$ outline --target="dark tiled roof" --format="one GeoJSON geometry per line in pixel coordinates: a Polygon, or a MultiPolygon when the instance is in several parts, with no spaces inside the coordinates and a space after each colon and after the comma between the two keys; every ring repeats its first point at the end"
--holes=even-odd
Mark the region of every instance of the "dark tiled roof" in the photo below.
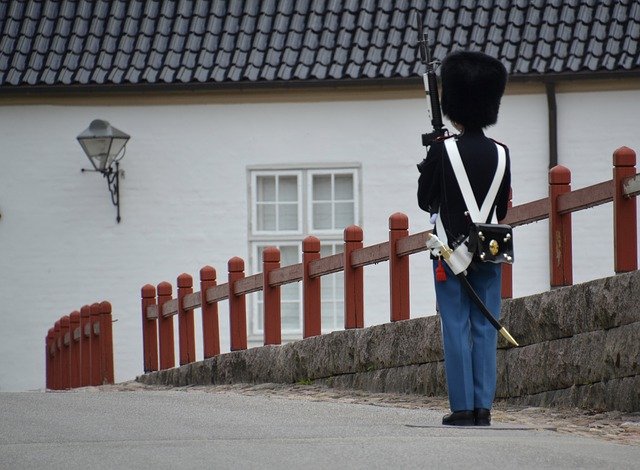
{"type": "Polygon", "coordinates": [[[478,2],[469,0],[213,0],[0,0],[0,90],[42,86],[180,84],[242,84],[402,78],[415,76],[423,69],[416,56],[417,27],[415,13],[421,12],[425,29],[434,44],[433,56],[441,60],[449,51],[462,48],[480,50],[501,59],[513,77],[545,74],[634,73],[640,72],[640,3],[636,0],[570,1],[550,0],[499,0],[478,2]]]}

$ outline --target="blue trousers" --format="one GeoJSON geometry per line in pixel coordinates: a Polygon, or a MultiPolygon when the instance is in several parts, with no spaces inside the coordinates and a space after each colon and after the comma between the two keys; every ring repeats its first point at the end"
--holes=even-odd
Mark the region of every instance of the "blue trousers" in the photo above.
{"type": "MultiPolygon", "coordinates": [[[[443,261],[448,280],[441,282],[435,281],[435,289],[441,320],[447,385],[451,411],[472,410],[476,408],[491,409],[496,390],[496,365],[497,331],[473,302],[459,281],[443,261]]],[[[476,292],[496,319],[499,319],[501,302],[501,268],[500,264],[474,262],[467,271],[467,278],[476,292]]],[[[434,260],[434,273],[437,264],[434,260]]]]}

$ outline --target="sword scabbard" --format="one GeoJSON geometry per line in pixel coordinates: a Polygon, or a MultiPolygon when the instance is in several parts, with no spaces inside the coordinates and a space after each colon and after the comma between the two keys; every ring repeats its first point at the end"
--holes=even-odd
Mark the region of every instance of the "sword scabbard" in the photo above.
{"type": "Polygon", "coordinates": [[[505,327],[501,327],[499,331],[502,336],[509,342],[515,346],[518,347],[519,345],[511,335],[506,329],[505,327]]]}

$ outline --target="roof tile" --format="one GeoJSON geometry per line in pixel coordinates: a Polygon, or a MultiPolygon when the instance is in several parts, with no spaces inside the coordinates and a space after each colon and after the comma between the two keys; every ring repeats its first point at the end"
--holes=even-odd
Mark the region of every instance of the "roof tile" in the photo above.
{"type": "MultiPolygon", "coordinates": [[[[210,51],[203,50],[199,53],[198,57],[198,61],[199,66],[206,68],[207,70],[212,68],[215,63],[216,56],[210,51]]],[[[202,71],[198,71],[197,73],[198,77],[203,75],[202,71]]]]}
{"type": "Polygon", "coordinates": [[[287,41],[287,37],[285,33],[274,32],[270,38],[267,34],[261,33],[257,34],[254,38],[254,47],[264,50],[270,49],[278,51],[282,51],[285,46],[287,41]]]}
{"type": "Polygon", "coordinates": [[[19,21],[12,18],[8,16],[3,26],[2,36],[8,36],[12,38],[17,38],[21,29],[21,25],[19,21]]]}
{"type": "Polygon", "coordinates": [[[285,80],[286,81],[292,79],[293,75],[293,69],[290,65],[282,64],[277,73],[277,78],[281,80],[285,80]]]}
{"type": "Polygon", "coordinates": [[[253,65],[249,64],[244,72],[244,77],[253,82],[257,81],[260,76],[260,67],[257,67],[253,65]]]}
{"type": "Polygon", "coordinates": [[[293,31],[287,36],[287,39],[286,46],[293,49],[300,49],[303,43],[303,34],[293,31]]]}
{"type": "Polygon", "coordinates": [[[323,30],[324,16],[318,13],[312,12],[306,19],[306,31],[310,31],[319,33],[323,30]]]}
{"type": "Polygon", "coordinates": [[[328,76],[334,79],[338,79],[343,77],[344,75],[344,64],[334,63],[329,67],[328,76]]]}
{"type": "Polygon", "coordinates": [[[246,0],[245,3],[244,14],[249,15],[255,17],[257,17],[260,13],[261,0],[246,0]]]}
{"type": "Polygon", "coordinates": [[[298,12],[292,15],[290,23],[290,31],[302,32],[305,30],[306,22],[306,17],[302,14],[298,12]]]}
{"type": "Polygon", "coordinates": [[[196,52],[188,51],[183,54],[181,64],[182,65],[180,73],[181,77],[189,76],[193,76],[193,71],[197,65],[198,53],[196,52]]]}
{"type": "Polygon", "coordinates": [[[101,44],[101,42],[99,38],[93,35],[89,35],[86,40],[85,43],[85,51],[92,54],[93,55],[97,54],[100,50],[101,44]]]}
{"type": "Polygon", "coordinates": [[[321,63],[316,63],[313,67],[310,73],[312,77],[321,80],[327,77],[328,70],[327,66],[321,63]]]}
{"type": "Polygon", "coordinates": [[[101,19],[109,18],[110,14],[110,5],[108,1],[104,0],[98,0],[95,5],[93,15],[101,19]]]}
{"type": "Polygon", "coordinates": [[[178,15],[175,19],[173,26],[172,33],[180,35],[185,36],[189,34],[190,30],[190,18],[186,18],[178,15]]]}
{"type": "Polygon", "coordinates": [[[46,83],[47,84],[52,85],[56,83],[57,75],[57,71],[55,71],[51,69],[45,68],[42,73],[40,79],[42,83],[46,83]]]}

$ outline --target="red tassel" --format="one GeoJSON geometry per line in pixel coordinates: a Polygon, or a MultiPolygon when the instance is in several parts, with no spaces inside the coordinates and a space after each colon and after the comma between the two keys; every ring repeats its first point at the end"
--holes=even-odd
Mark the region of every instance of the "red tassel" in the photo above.
{"type": "Polygon", "coordinates": [[[447,276],[444,267],[443,267],[441,259],[438,259],[438,265],[436,268],[435,273],[436,281],[439,282],[444,282],[447,280],[447,276]]]}

